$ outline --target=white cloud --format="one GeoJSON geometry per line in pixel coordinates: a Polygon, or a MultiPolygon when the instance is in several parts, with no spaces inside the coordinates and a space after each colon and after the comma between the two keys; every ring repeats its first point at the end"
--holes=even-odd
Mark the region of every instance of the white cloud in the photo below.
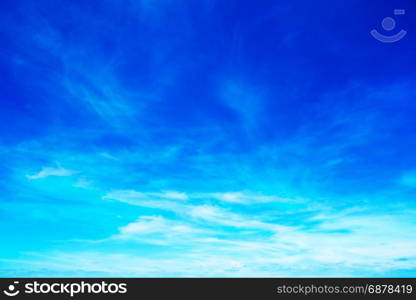
{"type": "MultiPolygon", "coordinates": [[[[203,277],[222,276],[248,276],[252,277],[275,276],[371,276],[382,276],[398,270],[409,270],[416,269],[416,243],[414,239],[415,215],[393,213],[389,215],[346,213],[323,219],[311,228],[301,227],[285,231],[280,230],[268,235],[257,235],[255,231],[263,226],[265,222],[245,224],[255,232],[243,231],[208,231],[204,229],[205,223],[192,223],[192,219],[186,220],[170,220],[160,216],[142,216],[134,222],[120,228],[118,235],[103,242],[110,244],[116,240],[136,241],[162,246],[170,246],[167,254],[157,252],[142,256],[126,252],[112,253],[101,252],[49,253],[39,256],[27,255],[25,260],[4,262],[17,267],[32,268],[37,272],[46,272],[49,276],[62,272],[66,274],[95,274],[99,276],[199,276],[203,277]]],[[[206,206],[193,211],[190,215],[217,222],[225,216],[222,211],[206,206]]],[[[234,221],[236,226],[240,227],[242,223],[234,221]]],[[[228,224],[233,225],[232,219],[228,224]]]]}
{"type": "Polygon", "coordinates": [[[264,203],[270,203],[274,202],[279,203],[300,203],[304,200],[284,198],[271,195],[265,195],[239,191],[237,192],[213,193],[198,193],[188,194],[181,192],[175,191],[153,192],[142,192],[131,190],[121,190],[117,191],[114,191],[105,197],[110,197],[116,195],[120,198],[129,199],[136,199],[137,201],[150,200],[187,200],[191,199],[198,200],[218,200],[222,202],[249,205],[249,204],[264,203]]]}
{"type": "Polygon", "coordinates": [[[111,192],[105,197],[134,205],[148,207],[175,214],[175,220],[169,220],[163,217],[147,216],[120,228],[118,238],[130,241],[137,240],[141,242],[157,245],[168,245],[174,249],[176,245],[183,247],[180,254],[172,250],[168,257],[151,258],[146,262],[151,270],[152,261],[155,266],[164,263],[170,266],[164,271],[150,270],[145,276],[171,275],[180,276],[372,276],[389,273],[397,270],[416,269],[416,243],[414,236],[416,214],[411,211],[391,211],[389,215],[372,211],[370,207],[354,207],[343,210],[319,209],[309,212],[307,218],[299,220],[298,226],[289,226],[273,221],[267,213],[256,217],[207,203],[203,204],[194,204],[190,195],[190,201],[185,202],[167,198],[161,199],[161,193],[145,194],[131,190],[111,192]],[[223,267],[220,262],[233,261],[233,263],[223,267]],[[180,266],[183,261],[187,261],[188,269],[180,266]]]}
{"type": "Polygon", "coordinates": [[[259,203],[282,202],[299,202],[302,200],[284,198],[271,195],[266,195],[249,193],[245,192],[227,192],[225,193],[220,193],[202,194],[201,196],[212,198],[225,202],[232,203],[244,204],[248,205],[249,204],[259,203]]]}
{"type": "Polygon", "coordinates": [[[163,197],[163,193],[150,193],[146,193],[140,192],[133,190],[117,190],[108,193],[102,197],[104,198],[102,199],[115,200],[137,206],[147,207],[165,210],[176,212],[182,211],[183,207],[182,201],[178,202],[174,201],[170,198],[163,197]]]}
{"type": "Polygon", "coordinates": [[[71,176],[77,172],[70,170],[64,168],[60,166],[56,167],[43,167],[38,173],[31,175],[26,175],[26,179],[27,178],[31,180],[40,179],[52,176],[56,176],[61,177],[71,176]]]}
{"type": "Polygon", "coordinates": [[[149,243],[162,244],[173,244],[186,243],[190,241],[190,239],[196,239],[196,233],[199,236],[208,231],[203,230],[181,221],[167,219],[161,216],[143,216],[138,218],[139,219],[120,228],[118,234],[112,238],[118,239],[141,240],[149,243]]]}
{"type": "Polygon", "coordinates": [[[74,185],[76,187],[86,189],[91,188],[93,185],[93,181],[91,180],[89,180],[83,177],[80,177],[74,185]]]}
{"type": "Polygon", "coordinates": [[[153,195],[158,197],[171,199],[182,200],[188,200],[189,198],[187,194],[175,191],[165,191],[167,192],[159,193],[154,193],[153,195]]]}
{"type": "Polygon", "coordinates": [[[283,230],[285,231],[290,229],[290,227],[260,221],[255,218],[234,213],[223,208],[216,206],[205,204],[198,205],[175,201],[165,198],[160,198],[166,194],[152,193],[143,193],[132,190],[121,190],[119,191],[114,191],[104,196],[105,199],[112,199],[138,206],[148,207],[168,211],[173,212],[182,217],[199,220],[207,221],[217,225],[228,226],[239,228],[253,228],[261,230],[273,231],[274,232],[283,230]]]}
{"type": "Polygon", "coordinates": [[[116,157],[106,152],[102,152],[98,154],[100,155],[99,156],[107,159],[115,161],[119,161],[119,158],[116,157]]]}
{"type": "Polygon", "coordinates": [[[175,191],[155,192],[141,192],[133,190],[116,190],[118,191],[113,191],[104,196],[104,198],[114,199],[132,204],[136,204],[143,203],[147,201],[152,201],[152,202],[156,201],[173,200],[186,200],[189,198],[187,194],[175,191]]]}

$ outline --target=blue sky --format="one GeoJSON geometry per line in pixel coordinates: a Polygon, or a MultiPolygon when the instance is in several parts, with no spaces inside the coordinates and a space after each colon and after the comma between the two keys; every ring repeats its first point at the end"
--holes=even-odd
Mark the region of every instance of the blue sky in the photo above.
{"type": "Polygon", "coordinates": [[[0,56],[0,228],[0,271],[3,276],[85,276],[186,277],[193,276],[238,277],[277,276],[416,276],[416,108],[415,3],[411,1],[292,1],[192,0],[56,1],[33,1],[1,1],[0,56]],[[383,32],[380,21],[387,16],[396,18],[397,28],[409,31],[405,39],[393,44],[380,43],[369,34],[373,28],[383,32]],[[406,15],[393,16],[395,8],[406,9],[406,15]]]}

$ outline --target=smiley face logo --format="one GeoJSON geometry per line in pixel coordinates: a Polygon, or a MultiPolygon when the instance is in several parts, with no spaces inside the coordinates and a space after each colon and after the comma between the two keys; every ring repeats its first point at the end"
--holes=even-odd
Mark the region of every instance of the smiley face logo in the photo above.
{"type": "MultiPolygon", "coordinates": [[[[403,30],[401,30],[397,33],[393,35],[385,35],[379,32],[375,29],[374,29],[370,32],[373,37],[381,42],[386,43],[393,43],[398,41],[402,39],[407,33],[407,31],[403,30]]],[[[387,32],[394,30],[396,26],[396,20],[390,17],[387,17],[383,19],[381,24],[383,29],[387,32]]],[[[405,10],[401,9],[397,9],[393,11],[395,15],[403,15],[405,14],[405,10]]]]}
{"type": "Polygon", "coordinates": [[[14,281],[14,283],[9,285],[7,290],[4,290],[4,294],[8,296],[12,296],[11,297],[18,295],[20,292],[20,291],[16,289],[16,287],[19,283],[18,281],[14,281]]]}

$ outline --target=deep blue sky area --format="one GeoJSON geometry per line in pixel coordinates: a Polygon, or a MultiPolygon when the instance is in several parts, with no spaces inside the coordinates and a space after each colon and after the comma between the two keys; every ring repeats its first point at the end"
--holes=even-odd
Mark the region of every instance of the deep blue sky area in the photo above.
{"type": "Polygon", "coordinates": [[[416,276],[416,1],[307,1],[185,0],[61,1],[0,1],[0,273],[8,277],[31,276],[239,277],[278,276],[412,276],[416,276]],[[408,34],[392,44],[376,40],[370,33],[374,29],[386,36],[394,36],[404,29],[408,34]],[[381,25],[386,16],[395,19],[395,27],[389,31],[381,25]],[[394,15],[394,9],[404,9],[406,14],[394,15]]]}

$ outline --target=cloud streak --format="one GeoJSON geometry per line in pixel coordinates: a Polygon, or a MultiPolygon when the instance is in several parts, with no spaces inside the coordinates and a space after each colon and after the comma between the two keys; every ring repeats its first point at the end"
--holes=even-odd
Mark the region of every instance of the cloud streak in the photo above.
{"type": "Polygon", "coordinates": [[[41,179],[46,178],[51,176],[64,177],[72,176],[72,175],[76,174],[76,172],[71,170],[66,169],[62,167],[58,166],[59,167],[43,167],[38,173],[31,175],[26,175],[27,178],[31,180],[41,179]]]}

